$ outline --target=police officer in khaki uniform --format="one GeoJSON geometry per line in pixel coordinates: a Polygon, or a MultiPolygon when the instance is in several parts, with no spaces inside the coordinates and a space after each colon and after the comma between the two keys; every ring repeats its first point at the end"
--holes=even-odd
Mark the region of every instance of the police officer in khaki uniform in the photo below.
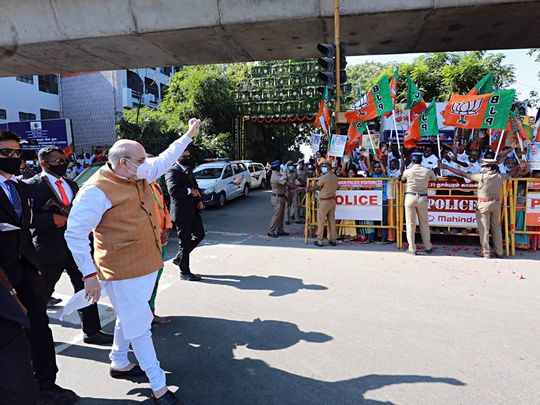
{"type": "Polygon", "coordinates": [[[491,258],[490,252],[489,235],[491,231],[495,253],[495,257],[500,258],[504,256],[503,249],[501,223],[500,222],[501,206],[500,199],[503,182],[509,178],[514,176],[522,171],[526,171],[526,164],[522,164],[514,167],[510,173],[500,173],[498,164],[496,159],[484,159],[481,164],[482,172],[478,174],[466,173],[460,170],[443,164],[442,168],[446,169],[457,175],[471,180],[477,183],[477,193],[478,201],[476,215],[479,229],[480,241],[483,258],[491,258]]]}
{"type": "Polygon", "coordinates": [[[299,217],[305,218],[305,208],[301,207],[304,200],[305,193],[305,189],[307,182],[308,176],[308,172],[306,168],[303,160],[299,160],[297,164],[296,177],[296,183],[299,187],[297,190],[297,208],[299,213],[299,217]]]}
{"type": "Polygon", "coordinates": [[[299,220],[299,213],[297,209],[297,195],[296,172],[296,167],[291,159],[286,164],[286,171],[284,176],[286,180],[285,215],[285,224],[290,226],[291,220],[291,211],[295,221],[298,222],[299,220]]]}
{"type": "Polygon", "coordinates": [[[418,218],[422,241],[424,245],[424,251],[428,254],[432,253],[432,245],[430,239],[430,231],[428,221],[428,185],[430,181],[436,181],[436,176],[433,170],[421,166],[423,157],[422,153],[416,152],[412,154],[412,161],[413,165],[411,168],[404,171],[401,177],[401,181],[406,182],[405,203],[406,233],[408,244],[408,253],[415,255],[417,254],[415,240],[416,216],[418,218]]]}
{"type": "Polygon", "coordinates": [[[319,189],[319,202],[317,214],[317,240],[314,242],[315,246],[322,247],[325,224],[328,219],[329,233],[328,237],[330,245],[335,246],[337,238],[335,214],[336,202],[336,192],[338,188],[338,178],[332,170],[332,164],[330,160],[325,160],[320,163],[320,167],[322,175],[317,181],[314,186],[308,188],[306,192],[312,192],[319,189]]]}
{"type": "Polygon", "coordinates": [[[273,215],[268,234],[269,237],[275,238],[279,236],[285,236],[290,235],[284,229],[285,200],[286,194],[286,180],[284,176],[280,174],[280,168],[281,164],[278,159],[271,164],[272,170],[272,174],[270,180],[272,192],[271,197],[271,201],[273,208],[273,215]]]}

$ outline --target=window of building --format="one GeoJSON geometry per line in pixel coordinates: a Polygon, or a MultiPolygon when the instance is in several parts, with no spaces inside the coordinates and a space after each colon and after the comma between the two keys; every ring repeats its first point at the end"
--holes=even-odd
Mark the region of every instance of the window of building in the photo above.
{"type": "Polygon", "coordinates": [[[38,76],[39,90],[43,92],[54,94],[59,94],[58,87],[58,76],[56,75],[41,75],[43,76],[38,76]]]}
{"type": "Polygon", "coordinates": [[[170,76],[172,72],[172,67],[161,67],[160,69],[161,73],[163,73],[165,75],[170,76]]]}
{"type": "Polygon", "coordinates": [[[33,84],[34,82],[33,76],[17,76],[16,79],[18,81],[30,84],[33,84]]]}
{"type": "Polygon", "coordinates": [[[7,111],[4,109],[0,109],[0,120],[6,120],[7,118],[7,111]]]}
{"type": "Polygon", "coordinates": [[[23,112],[19,112],[19,121],[35,121],[36,119],[36,114],[32,113],[23,112]]]}
{"type": "Polygon", "coordinates": [[[169,88],[168,86],[164,84],[160,84],[161,95],[161,99],[164,99],[167,93],[169,88]]]}
{"type": "Polygon", "coordinates": [[[159,92],[158,87],[155,81],[151,79],[147,78],[145,78],[145,93],[147,94],[151,94],[155,96],[156,100],[159,99],[159,92]]]}
{"type": "Polygon", "coordinates": [[[140,98],[143,92],[143,86],[144,88],[143,82],[139,75],[136,73],[128,70],[127,73],[127,85],[132,91],[132,96],[138,99],[140,98]]]}
{"type": "Polygon", "coordinates": [[[40,109],[40,112],[41,120],[50,119],[55,119],[60,118],[60,114],[59,111],[50,110],[44,109],[40,109]]]}

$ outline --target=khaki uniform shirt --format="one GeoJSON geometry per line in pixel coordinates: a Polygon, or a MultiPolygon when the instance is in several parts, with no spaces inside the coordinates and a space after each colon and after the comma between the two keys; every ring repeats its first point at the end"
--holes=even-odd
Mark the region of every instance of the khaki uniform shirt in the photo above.
{"type": "Polygon", "coordinates": [[[477,194],[478,198],[489,199],[499,199],[500,197],[502,186],[504,181],[508,179],[509,175],[490,171],[491,172],[470,175],[470,179],[478,183],[477,194]]]}
{"type": "Polygon", "coordinates": [[[272,173],[270,183],[271,183],[272,193],[282,195],[284,195],[286,191],[285,183],[285,179],[283,179],[277,171],[273,170],[272,173]]]}
{"type": "Polygon", "coordinates": [[[327,172],[329,173],[323,175],[317,180],[317,184],[321,187],[319,196],[322,198],[327,198],[334,197],[338,188],[338,177],[331,171],[327,172]]]}
{"type": "Polygon", "coordinates": [[[428,185],[430,181],[436,181],[436,176],[433,170],[423,167],[419,164],[414,164],[411,168],[404,171],[402,177],[402,181],[407,183],[406,188],[406,192],[422,194],[427,194],[428,189],[428,185]]]}

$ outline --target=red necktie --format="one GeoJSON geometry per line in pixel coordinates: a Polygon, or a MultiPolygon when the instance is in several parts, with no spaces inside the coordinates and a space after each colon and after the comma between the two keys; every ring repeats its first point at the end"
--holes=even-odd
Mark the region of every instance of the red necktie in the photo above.
{"type": "Polygon", "coordinates": [[[69,199],[66,193],[61,180],[60,179],[55,182],[59,190],[63,205],[68,206],[72,205],[71,204],[69,199]]]}

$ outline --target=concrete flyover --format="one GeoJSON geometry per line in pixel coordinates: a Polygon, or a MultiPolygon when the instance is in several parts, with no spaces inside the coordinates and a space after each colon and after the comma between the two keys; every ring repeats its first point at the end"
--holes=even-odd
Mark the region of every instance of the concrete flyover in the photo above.
{"type": "MultiPolygon", "coordinates": [[[[7,76],[46,73],[75,72],[140,67],[198,64],[313,57],[317,55],[316,44],[333,39],[333,0],[1,0],[0,5],[0,76],[7,76]]],[[[400,53],[457,50],[524,48],[540,46],[540,0],[342,0],[342,38],[348,45],[348,55],[400,53]]]]}

